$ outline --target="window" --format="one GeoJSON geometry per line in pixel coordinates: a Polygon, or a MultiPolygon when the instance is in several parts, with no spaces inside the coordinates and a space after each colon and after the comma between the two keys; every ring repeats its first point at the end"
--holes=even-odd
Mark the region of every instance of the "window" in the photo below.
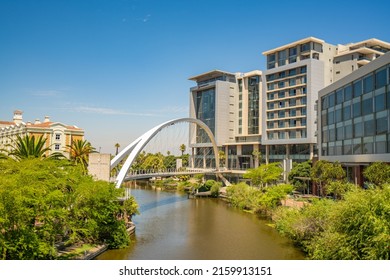
{"type": "Polygon", "coordinates": [[[360,80],[353,83],[353,96],[356,97],[361,95],[362,93],[362,81],[360,80]]]}
{"type": "Polygon", "coordinates": [[[297,74],[296,68],[294,69],[290,69],[289,72],[289,76],[292,76],[297,74]]]}
{"type": "Polygon", "coordinates": [[[360,98],[356,99],[355,99],[352,106],[353,106],[353,117],[357,117],[361,115],[361,107],[360,98]]]}
{"type": "Polygon", "coordinates": [[[363,80],[363,93],[366,93],[371,92],[374,88],[373,79],[373,75],[370,75],[366,77],[363,80]]]}
{"type": "Polygon", "coordinates": [[[55,134],[55,140],[60,140],[61,134],[55,134]]]}
{"type": "Polygon", "coordinates": [[[351,107],[350,102],[346,102],[344,105],[343,110],[343,118],[344,122],[345,120],[349,120],[351,117],[351,107]]]}
{"type": "Polygon", "coordinates": [[[356,122],[358,123],[354,123],[354,135],[355,139],[357,137],[362,137],[363,135],[363,123],[361,122],[356,122]]]}
{"type": "Polygon", "coordinates": [[[290,131],[289,134],[289,138],[291,139],[295,139],[296,137],[296,131],[290,131]]]}
{"type": "Polygon", "coordinates": [[[388,118],[386,110],[385,112],[383,112],[376,114],[376,133],[377,135],[387,133],[388,131],[388,118]]]}
{"type": "Polygon", "coordinates": [[[274,68],[275,67],[275,63],[276,57],[275,53],[267,55],[267,63],[268,69],[274,68]]]}
{"type": "Polygon", "coordinates": [[[336,139],[339,140],[343,140],[344,138],[344,128],[342,125],[341,127],[337,127],[336,130],[336,139]]]}
{"type": "Polygon", "coordinates": [[[352,124],[350,124],[345,126],[344,127],[344,138],[347,139],[351,139],[353,136],[352,124]]]}
{"type": "Polygon", "coordinates": [[[367,98],[364,95],[362,105],[362,115],[372,114],[371,113],[373,112],[373,99],[371,97],[367,98]]]}
{"type": "Polygon", "coordinates": [[[375,88],[378,89],[386,85],[387,83],[387,75],[386,75],[387,70],[386,68],[377,72],[376,71],[375,78],[375,88]]]}
{"type": "Polygon", "coordinates": [[[342,121],[342,112],[341,108],[336,110],[335,111],[335,123],[338,123],[342,121]]]}
{"type": "Polygon", "coordinates": [[[371,118],[365,121],[364,124],[364,135],[367,136],[371,136],[375,135],[375,122],[373,118],[371,116],[371,118]]]}
{"type": "Polygon", "coordinates": [[[60,150],[60,144],[55,144],[55,150],[60,150]]]}
{"type": "Polygon", "coordinates": [[[335,93],[333,93],[329,95],[329,107],[331,107],[335,106],[335,93]]]}
{"type": "Polygon", "coordinates": [[[310,50],[310,42],[300,45],[300,50],[301,52],[305,52],[310,50]]]}
{"type": "Polygon", "coordinates": [[[350,85],[344,88],[344,99],[345,101],[353,99],[352,98],[352,86],[350,85]]]}
{"type": "Polygon", "coordinates": [[[341,104],[343,101],[343,90],[341,89],[337,91],[336,92],[336,104],[341,104]]]}
{"type": "Polygon", "coordinates": [[[375,96],[375,111],[378,112],[379,112],[385,109],[385,104],[386,106],[385,99],[385,94],[384,93],[377,96],[375,96]]]}
{"type": "Polygon", "coordinates": [[[357,138],[359,139],[353,139],[353,154],[362,154],[361,138],[357,138]]]}
{"type": "Polygon", "coordinates": [[[290,89],[289,92],[289,96],[296,96],[296,89],[290,89]]]}
{"type": "Polygon", "coordinates": [[[283,51],[279,51],[278,54],[278,66],[282,66],[286,64],[286,60],[287,56],[286,54],[286,50],[281,50],[283,51]]]}
{"type": "Polygon", "coordinates": [[[375,153],[378,154],[382,154],[386,153],[386,135],[380,135],[382,136],[377,136],[375,140],[375,153]]]}

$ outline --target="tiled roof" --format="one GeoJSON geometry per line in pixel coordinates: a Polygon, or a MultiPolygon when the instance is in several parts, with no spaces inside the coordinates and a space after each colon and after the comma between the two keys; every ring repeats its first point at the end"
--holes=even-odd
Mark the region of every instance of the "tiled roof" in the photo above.
{"type": "Polygon", "coordinates": [[[15,122],[7,121],[0,121],[0,124],[5,125],[15,125],[15,122]]]}
{"type": "MultiPolygon", "coordinates": [[[[35,124],[31,123],[30,125],[28,122],[27,127],[35,128],[33,127],[38,128],[47,128],[58,122],[42,122],[44,123],[35,124]]],[[[65,125],[64,126],[68,129],[79,130],[83,130],[82,129],[75,126],[65,125]]]]}

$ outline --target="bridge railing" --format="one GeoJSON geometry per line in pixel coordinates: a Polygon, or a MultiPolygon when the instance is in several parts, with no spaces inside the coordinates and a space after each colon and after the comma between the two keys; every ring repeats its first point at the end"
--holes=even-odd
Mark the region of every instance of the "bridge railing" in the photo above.
{"type": "Polygon", "coordinates": [[[127,176],[143,175],[158,174],[167,174],[171,173],[173,174],[177,174],[184,173],[182,174],[200,173],[204,173],[211,172],[215,171],[215,169],[211,169],[193,168],[185,168],[187,169],[179,168],[174,168],[170,169],[156,169],[136,170],[130,170],[127,174],[127,176]]]}

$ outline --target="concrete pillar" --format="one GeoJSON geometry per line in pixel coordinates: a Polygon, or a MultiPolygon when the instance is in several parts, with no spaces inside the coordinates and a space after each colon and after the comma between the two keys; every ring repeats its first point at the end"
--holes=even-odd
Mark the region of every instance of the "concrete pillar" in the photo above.
{"type": "Polygon", "coordinates": [[[310,157],[309,157],[311,161],[313,159],[314,155],[314,144],[309,144],[310,146],[310,157]]]}
{"type": "Polygon", "coordinates": [[[266,151],[266,156],[265,154],[266,159],[265,157],[266,163],[267,165],[269,162],[269,145],[266,145],[265,147],[266,151]]]}

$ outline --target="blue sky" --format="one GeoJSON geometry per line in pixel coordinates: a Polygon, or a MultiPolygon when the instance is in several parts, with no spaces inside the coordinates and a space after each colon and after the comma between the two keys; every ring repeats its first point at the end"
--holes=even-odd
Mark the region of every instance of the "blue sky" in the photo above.
{"type": "Polygon", "coordinates": [[[19,109],[24,111],[24,121],[42,119],[48,114],[52,120],[76,125],[86,130],[86,139],[103,152],[113,153],[116,142],[124,146],[149,129],[162,122],[175,118],[188,116],[189,88],[194,84],[187,78],[214,69],[219,69],[232,72],[243,72],[265,68],[265,60],[261,52],[309,36],[320,38],[331,44],[355,42],[374,37],[386,41],[390,41],[388,14],[390,4],[386,1],[270,1],[248,0],[237,1],[221,0],[88,0],[23,0],[2,0],[0,4],[0,120],[11,120],[13,111],[19,109]]]}

